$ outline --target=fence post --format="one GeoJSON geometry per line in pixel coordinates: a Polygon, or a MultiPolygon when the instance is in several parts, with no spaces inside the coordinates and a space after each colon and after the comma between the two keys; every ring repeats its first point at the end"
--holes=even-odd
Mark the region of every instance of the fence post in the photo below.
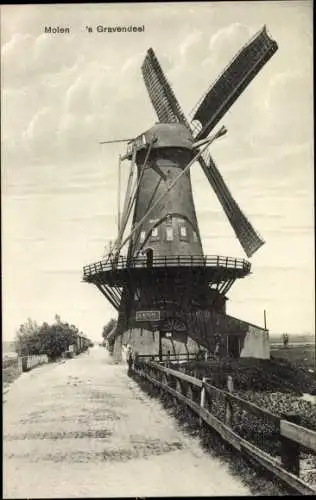
{"type": "Polygon", "coordinates": [[[170,366],[170,350],[168,350],[167,353],[167,360],[166,365],[168,369],[170,366]]]}
{"type": "MultiPolygon", "coordinates": [[[[168,379],[166,374],[164,373],[163,372],[161,379],[162,384],[169,386],[168,385],[168,379]]],[[[164,388],[160,387],[160,394],[163,394],[165,390],[164,388]]]]}
{"type": "Polygon", "coordinates": [[[179,379],[176,379],[176,391],[180,393],[181,395],[182,393],[182,387],[181,383],[179,379]]]}
{"type": "MultiPolygon", "coordinates": [[[[299,477],[300,469],[300,445],[297,443],[285,437],[280,436],[281,446],[281,454],[282,466],[289,472],[299,477]]],[[[282,419],[283,419],[296,424],[299,425],[301,421],[300,415],[290,414],[281,414],[282,419]]]]}
{"type": "MultiPolygon", "coordinates": [[[[232,406],[231,401],[227,398],[226,397],[225,410],[225,422],[230,428],[232,425],[233,410],[232,406]]],[[[227,379],[227,389],[229,393],[232,393],[234,389],[233,388],[233,380],[231,376],[228,376],[227,379]]]]}
{"type": "MultiPolygon", "coordinates": [[[[183,393],[182,388],[182,386],[180,381],[177,377],[176,382],[176,391],[180,393],[181,394],[183,393]]],[[[174,397],[173,400],[174,404],[177,404],[178,401],[176,397],[174,397]]]]}
{"type": "Polygon", "coordinates": [[[191,385],[189,383],[188,388],[186,394],[186,395],[189,399],[193,400],[193,393],[191,385]]]}
{"type": "MultiPolygon", "coordinates": [[[[202,381],[202,386],[200,396],[200,405],[201,409],[205,409],[206,403],[206,396],[205,383],[207,382],[207,378],[203,376],[202,381]]],[[[203,423],[203,420],[200,416],[199,423],[200,427],[201,427],[203,423]]]]}
{"type": "Polygon", "coordinates": [[[202,385],[200,397],[200,406],[203,410],[205,408],[206,398],[205,384],[208,378],[204,377],[202,379],[202,385]]]}

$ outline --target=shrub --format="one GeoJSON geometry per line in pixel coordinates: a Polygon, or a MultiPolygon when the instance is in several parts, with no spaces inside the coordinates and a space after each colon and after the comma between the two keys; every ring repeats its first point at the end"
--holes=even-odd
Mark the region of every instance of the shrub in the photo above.
{"type": "Polygon", "coordinates": [[[77,327],[61,321],[60,317],[56,315],[55,318],[55,322],[51,325],[45,322],[40,326],[34,321],[29,319],[18,329],[17,334],[16,345],[17,353],[21,356],[46,354],[50,359],[54,360],[62,355],[62,353],[69,349],[70,345],[77,345],[77,338],[79,331],[77,327]]]}

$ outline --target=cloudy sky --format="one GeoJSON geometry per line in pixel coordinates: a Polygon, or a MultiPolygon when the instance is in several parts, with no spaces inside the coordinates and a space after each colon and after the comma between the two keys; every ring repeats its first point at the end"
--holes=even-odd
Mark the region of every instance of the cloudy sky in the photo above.
{"type": "MultiPolygon", "coordinates": [[[[235,284],[229,294],[228,313],[262,326],[263,310],[267,310],[268,326],[271,332],[314,332],[313,126],[312,57],[312,1],[156,4],[22,5],[1,7],[2,149],[2,212],[3,330],[5,339],[12,339],[18,326],[29,317],[40,321],[52,321],[55,313],[76,325],[94,339],[100,339],[102,326],[116,313],[94,286],[81,283],[82,266],[100,259],[108,242],[116,237],[117,157],[123,150],[120,145],[100,146],[97,141],[104,139],[132,137],[151,126],[156,119],[142,80],[140,66],[148,48],[153,47],[185,111],[188,115],[205,89],[215,80],[242,45],[265,24],[279,46],[278,51],[221,121],[228,128],[228,134],[212,146],[212,154],[235,198],[267,243],[251,258],[253,275],[235,284]],[[97,33],[96,26],[145,25],[144,33],[97,33]],[[69,35],[49,35],[44,33],[45,26],[71,27],[69,35]],[[93,27],[90,34],[85,26],[93,27]]],[[[193,188],[205,253],[246,257],[200,169],[197,164],[192,170],[193,188]]]]}

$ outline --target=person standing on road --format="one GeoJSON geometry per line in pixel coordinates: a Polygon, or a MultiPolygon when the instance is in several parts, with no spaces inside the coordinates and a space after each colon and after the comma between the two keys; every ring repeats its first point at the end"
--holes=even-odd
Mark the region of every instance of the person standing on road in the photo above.
{"type": "Polygon", "coordinates": [[[128,372],[126,373],[130,374],[131,372],[132,367],[133,363],[133,354],[132,349],[130,345],[127,345],[126,360],[127,360],[128,368],[128,372]]]}
{"type": "Polygon", "coordinates": [[[126,348],[126,359],[127,363],[130,363],[130,361],[132,358],[132,349],[130,345],[128,344],[126,348]]]}
{"type": "Polygon", "coordinates": [[[220,345],[219,342],[217,342],[215,347],[214,356],[217,357],[219,356],[220,345]]]}

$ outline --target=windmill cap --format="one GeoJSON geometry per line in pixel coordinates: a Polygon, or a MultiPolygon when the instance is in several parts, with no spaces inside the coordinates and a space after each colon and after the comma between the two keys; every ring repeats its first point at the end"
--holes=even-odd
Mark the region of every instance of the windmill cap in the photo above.
{"type": "Polygon", "coordinates": [[[152,127],[141,135],[145,137],[145,141],[141,141],[148,144],[155,140],[153,147],[154,149],[159,148],[172,147],[183,148],[192,150],[193,142],[193,138],[191,133],[185,125],[178,123],[157,123],[152,127]]]}

